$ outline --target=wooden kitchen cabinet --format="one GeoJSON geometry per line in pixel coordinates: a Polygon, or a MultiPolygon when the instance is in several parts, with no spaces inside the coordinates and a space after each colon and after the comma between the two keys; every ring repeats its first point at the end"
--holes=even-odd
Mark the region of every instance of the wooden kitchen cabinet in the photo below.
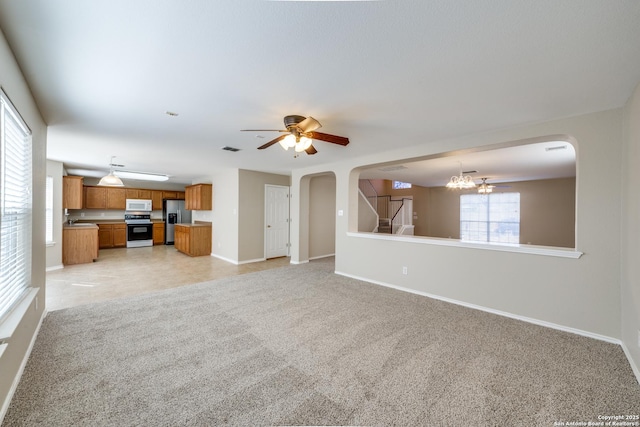
{"type": "Polygon", "coordinates": [[[163,191],[163,199],[176,199],[177,197],[177,192],[175,191],[163,191]]]}
{"type": "Polygon", "coordinates": [[[106,209],[106,194],[107,188],[103,187],[85,186],[85,202],[84,207],[88,209],[106,209]]]}
{"type": "Polygon", "coordinates": [[[196,184],[185,187],[185,208],[189,210],[212,210],[212,184],[196,184]]]}
{"type": "Polygon", "coordinates": [[[70,209],[82,209],[84,196],[83,185],[83,177],[79,176],[63,176],[63,208],[70,209]]]}
{"type": "Polygon", "coordinates": [[[133,189],[127,188],[126,191],[126,198],[129,199],[143,199],[148,200],[152,198],[151,195],[152,191],[151,190],[141,189],[133,189]]]}
{"type": "Polygon", "coordinates": [[[87,226],[63,226],[63,264],[66,265],[86,263],[92,262],[98,258],[98,227],[86,225],[87,226]]]}
{"type": "Polygon", "coordinates": [[[177,250],[190,256],[202,256],[211,254],[211,250],[212,228],[211,223],[204,223],[187,224],[175,224],[174,245],[177,250]]]}
{"type": "Polygon", "coordinates": [[[125,209],[126,205],[126,190],[123,188],[106,188],[106,209],[125,209]]]}
{"type": "Polygon", "coordinates": [[[98,240],[100,249],[120,247],[126,247],[126,223],[120,223],[110,224],[106,223],[98,223],[99,230],[98,231],[98,240]]]}
{"type": "Polygon", "coordinates": [[[164,225],[166,225],[162,222],[155,222],[157,223],[153,223],[153,244],[156,245],[164,244],[164,225]]]}
{"type": "Polygon", "coordinates": [[[152,201],[152,209],[155,210],[161,210],[163,207],[163,191],[159,190],[151,190],[151,194],[150,198],[152,201]]]}

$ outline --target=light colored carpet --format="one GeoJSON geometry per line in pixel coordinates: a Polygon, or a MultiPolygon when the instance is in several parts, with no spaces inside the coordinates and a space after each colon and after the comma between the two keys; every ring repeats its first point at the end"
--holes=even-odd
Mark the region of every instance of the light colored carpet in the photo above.
{"type": "Polygon", "coordinates": [[[431,425],[552,426],[556,422],[596,422],[600,416],[640,414],[640,388],[619,346],[545,328],[334,275],[332,259],[232,277],[140,296],[55,311],[46,316],[22,379],[4,421],[3,426],[46,426],[301,425],[431,425]]]}

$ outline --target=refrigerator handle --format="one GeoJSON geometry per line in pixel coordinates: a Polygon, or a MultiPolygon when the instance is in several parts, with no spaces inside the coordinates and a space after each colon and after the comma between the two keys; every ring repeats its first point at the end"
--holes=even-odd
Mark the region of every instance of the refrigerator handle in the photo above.
{"type": "Polygon", "coordinates": [[[182,224],[180,223],[182,223],[181,212],[180,210],[177,211],[178,217],[178,223],[182,224]]]}

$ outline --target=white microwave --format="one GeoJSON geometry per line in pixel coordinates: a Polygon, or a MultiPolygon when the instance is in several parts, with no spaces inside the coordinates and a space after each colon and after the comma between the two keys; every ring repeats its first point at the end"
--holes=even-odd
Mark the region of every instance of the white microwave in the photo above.
{"type": "Polygon", "coordinates": [[[152,200],[140,199],[126,199],[126,211],[152,211],[152,200]]]}

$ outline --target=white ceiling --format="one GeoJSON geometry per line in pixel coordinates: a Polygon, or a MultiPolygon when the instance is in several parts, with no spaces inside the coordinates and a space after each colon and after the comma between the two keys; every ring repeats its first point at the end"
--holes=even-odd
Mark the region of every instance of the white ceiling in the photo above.
{"type": "Polygon", "coordinates": [[[636,0],[537,0],[533,2],[506,0],[398,0],[335,2],[236,0],[91,0],[0,0],[0,27],[13,50],[49,128],[48,157],[71,167],[106,170],[112,154],[126,169],[171,174],[173,182],[187,183],[225,166],[288,174],[292,169],[479,132],[614,108],[624,105],[640,78],[640,2],[636,0]],[[264,151],[255,149],[278,134],[239,132],[247,128],[281,129],[283,116],[290,114],[312,115],[324,125],[320,131],[349,137],[352,143],[346,147],[316,141],[317,155],[296,158],[276,145],[264,151]],[[220,150],[222,145],[242,148],[237,154],[220,150]],[[167,116],[166,110],[180,113],[177,117],[167,116]]]}

